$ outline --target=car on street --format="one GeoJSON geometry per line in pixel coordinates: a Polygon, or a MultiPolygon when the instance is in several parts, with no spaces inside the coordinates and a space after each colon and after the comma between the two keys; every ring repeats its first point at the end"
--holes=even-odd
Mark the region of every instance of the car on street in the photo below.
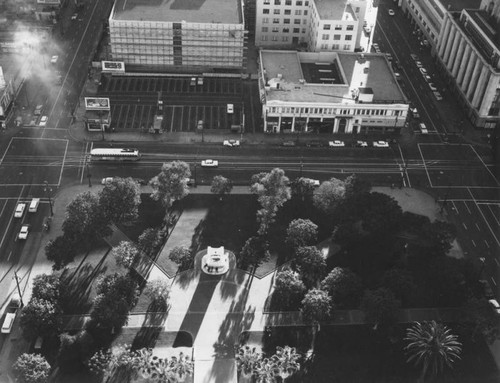
{"type": "Polygon", "coordinates": [[[399,72],[394,72],[394,75],[398,81],[399,80],[401,79],[401,76],[399,72]]]}
{"type": "Polygon", "coordinates": [[[428,75],[425,75],[423,76],[425,81],[429,83],[432,82],[432,78],[428,75]]]}
{"type": "Polygon", "coordinates": [[[372,47],[375,51],[377,53],[381,53],[381,51],[379,45],[377,43],[374,43],[373,42],[372,47]]]}
{"type": "Polygon", "coordinates": [[[320,186],[320,181],[316,179],[306,178],[304,178],[304,181],[309,182],[312,186],[316,187],[320,186]]]}
{"type": "Polygon", "coordinates": [[[240,146],[240,142],[239,140],[235,140],[231,139],[232,140],[224,140],[223,142],[223,146],[234,147],[238,147],[240,146]]]}
{"type": "Polygon", "coordinates": [[[48,118],[47,116],[42,116],[39,123],[39,126],[46,126],[48,118]]]}
{"type": "Polygon", "coordinates": [[[418,68],[422,68],[423,66],[422,62],[417,60],[416,62],[415,60],[415,63],[418,68]]]}
{"type": "Polygon", "coordinates": [[[378,141],[374,141],[373,143],[373,147],[380,147],[384,148],[389,147],[389,145],[387,141],[380,140],[378,141]]]}
{"type": "Polygon", "coordinates": [[[196,86],[196,77],[191,77],[190,82],[190,86],[196,86]]]}
{"type": "Polygon", "coordinates": [[[19,203],[16,208],[14,215],[15,218],[21,218],[23,216],[26,206],[26,204],[24,203],[19,203]]]}
{"type": "Polygon", "coordinates": [[[422,67],[418,69],[420,70],[420,71],[423,76],[427,75],[428,73],[426,69],[422,67]]]}
{"type": "Polygon", "coordinates": [[[227,113],[230,114],[234,112],[234,105],[232,104],[227,104],[227,113]]]}
{"type": "Polygon", "coordinates": [[[419,57],[415,54],[411,54],[410,56],[415,62],[419,61],[419,57]]]}
{"type": "Polygon", "coordinates": [[[201,161],[201,166],[204,167],[218,167],[218,162],[217,160],[207,159],[201,161]]]}
{"type": "Polygon", "coordinates": [[[309,147],[321,147],[323,146],[323,142],[315,140],[307,142],[306,146],[309,147]]]}
{"type": "Polygon", "coordinates": [[[428,83],[430,89],[434,92],[437,91],[437,87],[431,82],[428,83]]]}
{"type": "Polygon", "coordinates": [[[388,61],[392,62],[393,58],[392,54],[388,53],[385,54],[388,60],[388,61]]]}
{"type": "Polygon", "coordinates": [[[367,25],[365,25],[364,27],[363,25],[363,29],[367,35],[368,34],[371,32],[371,27],[367,25]]]}
{"type": "Polygon", "coordinates": [[[413,118],[420,118],[420,116],[417,108],[415,106],[414,108],[410,108],[410,110],[413,116],[413,118]]]}
{"type": "Polygon", "coordinates": [[[34,111],[34,115],[39,116],[37,115],[41,115],[42,111],[44,105],[42,104],[40,104],[36,106],[34,111]]]}
{"type": "Polygon", "coordinates": [[[59,56],[57,55],[55,55],[51,57],[51,61],[50,61],[53,65],[57,64],[59,56]]]}
{"type": "Polygon", "coordinates": [[[433,93],[435,97],[438,101],[441,101],[443,99],[441,94],[437,91],[434,91],[433,93]]]}
{"type": "Polygon", "coordinates": [[[355,146],[358,147],[368,147],[368,143],[365,141],[358,140],[357,142],[356,140],[355,146]]]}
{"type": "Polygon", "coordinates": [[[339,140],[335,140],[333,141],[329,141],[328,146],[331,147],[344,147],[345,145],[345,143],[343,141],[339,140]]]}
{"type": "Polygon", "coordinates": [[[288,141],[283,141],[282,144],[282,146],[296,146],[296,142],[292,140],[286,140],[288,141]]]}
{"type": "Polygon", "coordinates": [[[19,296],[16,292],[13,296],[10,301],[6,311],[6,315],[3,323],[1,329],[1,333],[7,334],[11,332],[13,325],[15,319],[18,311],[21,306],[21,301],[19,296]]]}
{"type": "Polygon", "coordinates": [[[388,12],[388,13],[390,16],[394,16],[395,14],[394,10],[393,9],[389,9],[388,12]]]}
{"type": "Polygon", "coordinates": [[[18,235],[18,239],[24,240],[28,238],[27,237],[29,233],[29,225],[23,225],[18,235]]]}
{"type": "Polygon", "coordinates": [[[204,81],[203,82],[203,77],[198,77],[197,81],[197,85],[201,85],[199,86],[203,85],[204,81]]]}
{"type": "Polygon", "coordinates": [[[500,306],[497,300],[495,299],[492,299],[488,300],[490,307],[494,310],[495,314],[499,315],[500,317],[500,306]]]}
{"type": "Polygon", "coordinates": [[[428,130],[425,124],[424,123],[420,123],[419,126],[420,132],[423,134],[428,134],[428,130]]]}
{"type": "Polygon", "coordinates": [[[78,16],[78,15],[79,14],[75,13],[71,16],[71,20],[76,20],[78,16]]]}
{"type": "Polygon", "coordinates": [[[106,178],[102,178],[101,183],[103,185],[105,185],[111,183],[113,181],[114,177],[104,177],[106,178]]]}
{"type": "Polygon", "coordinates": [[[493,299],[494,297],[494,293],[492,289],[490,284],[485,280],[479,280],[479,284],[481,285],[483,295],[487,298],[489,299],[493,299]]]}

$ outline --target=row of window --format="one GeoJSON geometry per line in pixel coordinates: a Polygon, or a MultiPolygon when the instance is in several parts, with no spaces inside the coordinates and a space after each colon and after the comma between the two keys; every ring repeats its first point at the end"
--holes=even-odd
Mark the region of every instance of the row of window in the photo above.
{"type": "Polygon", "coordinates": [[[386,116],[390,116],[399,115],[400,111],[394,111],[383,109],[339,109],[335,108],[307,107],[269,107],[268,110],[269,113],[273,113],[296,114],[303,114],[305,115],[310,114],[333,115],[365,115],[386,116]]]}
{"type": "MultiPolygon", "coordinates": [[[[322,36],[322,40],[329,40],[330,36],[329,34],[323,34],[322,36]]],[[[341,40],[341,35],[336,34],[334,35],[333,36],[333,40],[341,40]]],[[[345,35],[345,36],[344,40],[349,41],[353,40],[352,39],[352,35],[345,35]]]]}
{"type": "MultiPolygon", "coordinates": [[[[175,53],[172,47],[156,47],[157,49],[152,49],[155,47],[128,46],[112,46],[112,52],[123,54],[141,54],[155,56],[159,56],[164,55],[169,56],[175,53]]],[[[201,57],[226,57],[243,58],[243,50],[217,49],[210,48],[212,49],[201,50],[199,47],[190,49],[183,47],[182,52],[182,56],[191,55],[201,57]]]]}
{"type": "MultiPolygon", "coordinates": [[[[292,0],[274,0],[274,5],[280,5],[283,3],[284,5],[291,6],[292,4],[292,0]]],[[[307,6],[309,5],[309,1],[296,0],[295,3],[296,6],[303,6],[301,5],[307,6]]],[[[271,4],[271,0],[264,0],[264,5],[269,5],[271,4]]]]}
{"type": "MultiPolygon", "coordinates": [[[[308,10],[304,10],[302,14],[302,11],[303,10],[295,10],[294,14],[297,16],[301,16],[303,14],[305,16],[309,15],[308,14],[308,10]]],[[[273,12],[273,14],[278,15],[280,15],[280,9],[274,9],[273,12]]],[[[270,14],[270,9],[263,9],[263,14],[270,14]]],[[[291,15],[291,10],[284,10],[284,15],[291,15]]]]}
{"type": "MultiPolygon", "coordinates": [[[[292,33],[297,34],[303,32],[301,33],[306,33],[306,28],[293,28],[292,31],[292,33]]],[[[280,28],[278,27],[273,27],[272,30],[273,33],[277,33],[280,32],[280,28]]],[[[283,28],[282,28],[281,32],[284,33],[290,33],[290,28],[285,28],[287,27],[283,28]]],[[[270,32],[269,31],[269,27],[262,27],[261,31],[264,33],[270,32]]]]}
{"type": "MultiPolygon", "coordinates": [[[[212,49],[221,49],[240,50],[244,48],[243,42],[229,42],[209,40],[210,41],[189,41],[183,40],[181,45],[184,49],[189,48],[198,49],[202,49],[206,47],[212,49]]],[[[136,47],[145,47],[142,49],[150,49],[156,47],[171,49],[174,45],[171,41],[167,43],[167,41],[163,40],[154,41],[150,40],[135,40],[119,39],[111,38],[111,46],[136,47]]]]}
{"type": "MultiPolygon", "coordinates": [[[[237,67],[242,66],[243,60],[237,58],[233,59],[226,57],[218,57],[206,58],[198,56],[188,57],[183,56],[182,61],[183,65],[198,65],[218,67],[225,66],[235,66],[237,67]]],[[[133,64],[156,65],[174,65],[174,60],[173,56],[154,56],[124,55],[113,53],[113,60],[124,61],[133,64]]]]}
{"type": "MultiPolygon", "coordinates": [[[[293,25],[294,23],[294,25],[307,24],[307,19],[303,19],[301,22],[301,19],[294,19],[293,25]]],[[[275,24],[280,24],[280,19],[278,18],[273,18],[272,23],[275,24]]],[[[269,22],[269,18],[263,18],[262,21],[263,24],[268,24],[269,22]]],[[[291,19],[283,19],[283,24],[290,24],[291,19]]]]}
{"type": "MultiPolygon", "coordinates": [[[[323,26],[323,30],[331,30],[331,24],[324,24],[323,26]]],[[[347,25],[346,28],[347,31],[351,31],[354,30],[354,25],[347,25]]],[[[334,30],[342,30],[342,25],[337,24],[337,25],[334,26],[334,30]]]]}
{"type": "MultiPolygon", "coordinates": [[[[349,44],[344,44],[342,50],[346,51],[350,51],[351,49],[351,45],[349,44]]],[[[332,44],[332,50],[336,51],[340,50],[340,44],[332,44]]],[[[329,45],[327,44],[321,44],[320,47],[321,50],[328,50],[329,45]]]]}

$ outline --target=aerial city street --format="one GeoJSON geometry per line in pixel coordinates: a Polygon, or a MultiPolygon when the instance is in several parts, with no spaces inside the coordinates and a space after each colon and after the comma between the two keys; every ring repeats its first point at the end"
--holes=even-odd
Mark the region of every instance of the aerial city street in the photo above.
{"type": "Polygon", "coordinates": [[[170,1],[112,0],[0,0],[0,345],[0,382],[186,382],[201,383],[272,382],[500,382],[500,2],[495,0],[217,0],[170,1]]]}

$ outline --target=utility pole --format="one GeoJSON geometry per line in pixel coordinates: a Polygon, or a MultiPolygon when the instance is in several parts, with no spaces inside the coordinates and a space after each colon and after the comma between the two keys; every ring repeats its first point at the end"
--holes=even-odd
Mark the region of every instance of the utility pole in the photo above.
{"type": "Polygon", "coordinates": [[[92,187],[91,179],[91,175],[89,167],[89,165],[87,162],[86,167],[88,182],[88,186],[91,187],[92,187]]]}
{"type": "Polygon", "coordinates": [[[17,287],[20,299],[20,304],[22,309],[24,306],[24,304],[22,299],[22,295],[20,287],[18,278],[17,273],[18,272],[14,271],[14,275],[16,282],[17,287]]]}

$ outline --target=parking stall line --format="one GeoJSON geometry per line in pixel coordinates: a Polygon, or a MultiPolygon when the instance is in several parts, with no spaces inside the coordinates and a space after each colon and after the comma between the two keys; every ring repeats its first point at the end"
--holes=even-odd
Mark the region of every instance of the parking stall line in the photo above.
{"type": "Polygon", "coordinates": [[[496,213],[492,211],[491,205],[488,204],[487,206],[491,214],[498,225],[500,226],[500,222],[496,213]]]}
{"type": "Polygon", "coordinates": [[[500,242],[497,236],[497,234],[492,228],[485,216],[479,205],[478,206],[476,199],[468,187],[467,189],[468,191],[474,201],[476,208],[480,213],[490,232],[494,239],[498,246],[499,245],[500,247],[500,242]]]}
{"type": "Polygon", "coordinates": [[[481,230],[478,224],[476,222],[475,225],[478,231],[482,231],[481,230]]]}
{"type": "Polygon", "coordinates": [[[184,114],[185,116],[185,111],[186,107],[185,106],[181,106],[181,119],[179,127],[180,125],[180,131],[183,131],[184,123],[185,119],[184,114]]]}
{"type": "Polygon", "coordinates": [[[487,240],[485,238],[484,241],[487,247],[490,248],[490,246],[487,240]]]}
{"type": "Polygon", "coordinates": [[[464,201],[464,204],[469,214],[471,214],[471,211],[469,207],[468,206],[467,202],[464,201]]]}
{"type": "Polygon", "coordinates": [[[474,247],[477,247],[475,242],[472,238],[471,241],[474,247]]]}
{"type": "Polygon", "coordinates": [[[170,132],[173,132],[174,122],[176,108],[174,107],[172,107],[171,123],[170,128],[170,132]]]}
{"type": "Polygon", "coordinates": [[[141,86],[142,84],[141,90],[144,92],[148,92],[149,90],[149,84],[150,80],[147,78],[143,78],[141,82],[142,83],[141,86]]]}
{"type": "Polygon", "coordinates": [[[132,116],[131,127],[133,128],[135,123],[136,115],[138,111],[138,105],[134,105],[133,108],[134,111],[132,116]]]}
{"type": "Polygon", "coordinates": [[[467,229],[468,231],[468,229],[465,223],[463,221],[462,224],[466,231],[467,229]]]}
{"type": "Polygon", "coordinates": [[[123,79],[121,84],[120,91],[125,92],[128,88],[128,78],[124,79],[123,79]]]}

